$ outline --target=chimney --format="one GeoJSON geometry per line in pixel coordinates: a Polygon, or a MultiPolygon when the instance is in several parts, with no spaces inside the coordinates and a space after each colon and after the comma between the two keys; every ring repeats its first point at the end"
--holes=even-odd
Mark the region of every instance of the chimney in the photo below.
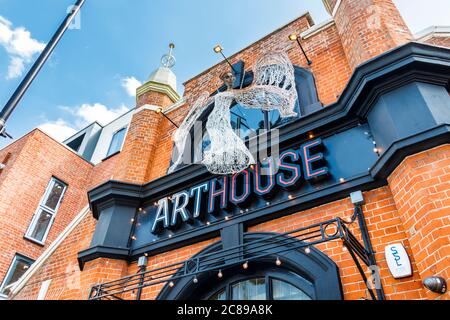
{"type": "Polygon", "coordinates": [[[333,17],[343,45],[350,66],[353,70],[360,64],[389,50],[411,41],[412,37],[411,33],[392,0],[323,0],[325,6],[327,10],[333,17]]]}

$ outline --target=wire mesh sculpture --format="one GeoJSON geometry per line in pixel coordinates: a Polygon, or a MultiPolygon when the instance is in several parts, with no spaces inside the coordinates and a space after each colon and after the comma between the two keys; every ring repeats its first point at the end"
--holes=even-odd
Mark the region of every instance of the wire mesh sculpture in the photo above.
{"type": "Polygon", "coordinates": [[[278,110],[282,118],[291,117],[298,115],[294,110],[298,98],[295,83],[294,68],[285,52],[275,52],[263,56],[257,60],[253,68],[254,78],[252,85],[243,89],[232,89],[235,77],[232,73],[226,73],[220,78],[227,84],[228,90],[209,98],[207,93],[203,93],[197,101],[179,129],[174,133],[173,137],[177,150],[177,159],[169,169],[169,173],[173,172],[182,161],[184,149],[192,127],[209,105],[214,101],[214,107],[209,116],[206,127],[210,140],[210,148],[204,151],[202,162],[211,173],[224,175],[239,173],[256,161],[242,139],[236,134],[231,125],[231,117],[230,108],[235,101],[246,108],[253,109],[257,108],[265,111],[278,110]]]}
{"type": "Polygon", "coordinates": [[[190,138],[190,131],[194,124],[207,108],[213,101],[213,98],[209,98],[209,92],[203,92],[194,104],[194,105],[186,117],[183,122],[179,127],[173,134],[172,139],[174,141],[176,150],[176,159],[168,170],[168,174],[174,172],[178,166],[182,163],[184,154],[183,155],[188,138],[190,138]]]}

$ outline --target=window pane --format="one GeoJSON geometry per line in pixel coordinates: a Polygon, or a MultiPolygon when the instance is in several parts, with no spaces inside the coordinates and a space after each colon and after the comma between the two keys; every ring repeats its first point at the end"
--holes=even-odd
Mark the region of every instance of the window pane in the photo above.
{"type": "Polygon", "coordinates": [[[66,186],[57,180],[56,179],[44,205],[49,208],[55,210],[59,203],[63,192],[65,187],[66,186]]]}
{"type": "Polygon", "coordinates": [[[37,221],[34,228],[29,236],[34,239],[40,241],[42,241],[49,226],[52,216],[52,214],[42,209],[38,215],[37,221]]]}
{"type": "Polygon", "coordinates": [[[243,107],[239,104],[237,104],[231,108],[231,125],[233,129],[239,131],[239,136],[244,140],[250,136],[256,136],[259,129],[265,129],[264,118],[264,114],[262,110],[258,109],[248,109],[243,107]]]}
{"type": "Polygon", "coordinates": [[[236,284],[232,286],[232,300],[266,300],[266,293],[265,278],[260,278],[258,279],[253,279],[241,282],[236,284]]]}
{"type": "Polygon", "coordinates": [[[222,290],[220,291],[212,296],[211,296],[209,300],[218,301],[222,301],[226,300],[226,295],[225,290],[222,290]]]}
{"type": "Polygon", "coordinates": [[[311,298],[302,291],[299,289],[290,284],[276,279],[272,280],[273,290],[273,299],[276,300],[311,300],[311,298]]]}
{"type": "Polygon", "coordinates": [[[9,294],[10,288],[5,288],[8,286],[14,283],[19,280],[22,275],[28,270],[31,265],[31,262],[19,257],[17,257],[12,265],[9,273],[7,277],[2,285],[2,289],[1,293],[7,295],[9,294]]]}
{"type": "Polygon", "coordinates": [[[122,145],[125,135],[125,133],[126,129],[124,128],[115,133],[113,136],[109,149],[107,156],[109,156],[119,151],[122,145]]]}

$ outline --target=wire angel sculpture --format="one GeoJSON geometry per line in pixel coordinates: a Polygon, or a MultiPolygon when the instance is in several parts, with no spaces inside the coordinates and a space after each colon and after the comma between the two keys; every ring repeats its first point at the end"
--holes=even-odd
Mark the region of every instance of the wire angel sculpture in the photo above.
{"type": "Polygon", "coordinates": [[[234,77],[233,73],[226,73],[221,78],[227,84],[228,90],[209,98],[207,93],[203,93],[196,102],[181,126],[173,135],[173,139],[177,148],[178,156],[176,160],[170,168],[169,173],[173,172],[182,161],[184,149],[191,129],[195,122],[214,100],[215,105],[208,118],[206,127],[210,140],[210,148],[204,152],[202,162],[211,173],[224,175],[238,173],[255,163],[255,159],[242,140],[234,131],[231,125],[231,115],[230,108],[235,100],[244,107],[252,109],[258,108],[266,111],[278,110],[282,118],[297,116],[295,105],[298,98],[295,83],[294,68],[285,52],[275,52],[263,56],[258,59],[253,68],[254,78],[252,85],[243,89],[233,89],[234,77]]]}

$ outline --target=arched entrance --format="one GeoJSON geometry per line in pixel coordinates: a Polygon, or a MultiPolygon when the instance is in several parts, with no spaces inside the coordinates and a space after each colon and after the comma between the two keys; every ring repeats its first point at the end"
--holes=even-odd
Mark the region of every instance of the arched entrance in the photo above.
{"type": "MultiPolygon", "coordinates": [[[[280,244],[287,251],[268,256],[244,264],[240,262],[224,270],[207,271],[198,275],[194,281],[189,277],[177,280],[173,287],[166,285],[160,293],[157,299],[164,300],[299,300],[341,300],[343,297],[338,267],[332,260],[318,249],[312,248],[306,253],[304,249],[292,250],[291,248],[299,245],[300,241],[286,237],[284,243],[280,244]]],[[[273,233],[246,233],[244,237],[244,244],[257,240],[264,241],[274,235],[273,233]]],[[[197,254],[194,258],[202,255],[218,253],[222,250],[222,243],[218,242],[209,246],[197,254]]]]}

